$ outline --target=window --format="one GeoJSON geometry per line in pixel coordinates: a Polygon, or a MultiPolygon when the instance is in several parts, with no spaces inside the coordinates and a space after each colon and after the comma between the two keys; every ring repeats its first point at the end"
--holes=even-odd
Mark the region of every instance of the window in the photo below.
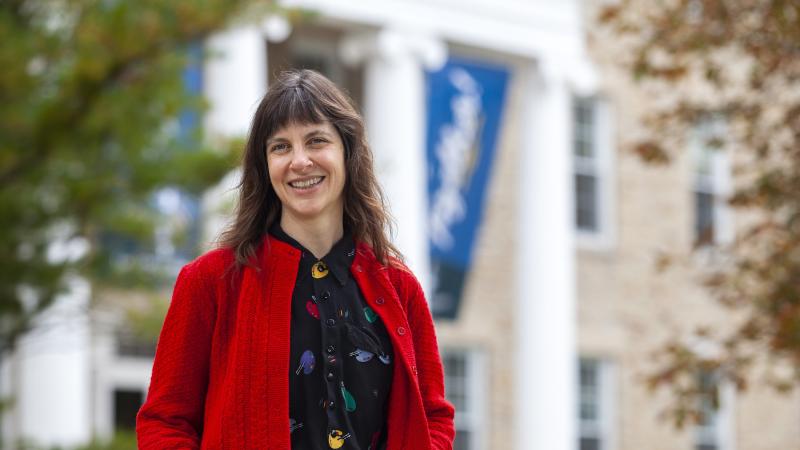
{"type": "Polygon", "coordinates": [[[573,142],[575,163],[576,213],[576,224],[579,230],[594,231],[598,230],[598,207],[597,182],[598,177],[596,163],[597,156],[594,147],[595,115],[593,102],[588,99],[576,99],[573,105],[574,121],[574,138],[573,142]]]}
{"type": "Polygon", "coordinates": [[[115,389],[113,394],[114,398],[114,426],[116,431],[127,430],[131,431],[135,430],[136,422],[136,416],[144,400],[144,395],[142,391],[137,390],[115,389]]]}
{"type": "Polygon", "coordinates": [[[579,446],[579,450],[608,450],[612,448],[612,409],[611,405],[612,393],[611,367],[609,363],[594,359],[581,359],[579,363],[579,446]]]}
{"type": "Polygon", "coordinates": [[[730,189],[730,173],[727,157],[724,150],[720,148],[725,131],[724,122],[714,119],[708,119],[698,124],[692,132],[690,139],[690,148],[693,159],[694,167],[693,201],[694,207],[694,219],[693,228],[694,244],[699,247],[725,243],[731,240],[731,229],[730,212],[726,202],[730,189]]]}
{"type": "Polygon", "coordinates": [[[486,448],[483,442],[486,423],[483,413],[486,409],[483,393],[487,391],[487,385],[484,375],[481,355],[475,350],[443,350],[442,357],[445,375],[446,397],[455,407],[455,418],[456,436],[453,450],[477,450],[486,448]]]}
{"type": "Polygon", "coordinates": [[[713,372],[701,372],[698,376],[698,385],[701,393],[698,406],[700,415],[694,434],[695,439],[694,450],[727,450],[732,447],[729,441],[732,409],[732,398],[733,392],[730,386],[720,382],[713,372]]]}
{"type": "Polygon", "coordinates": [[[124,327],[115,331],[117,345],[116,352],[118,356],[123,357],[144,358],[151,359],[155,356],[156,344],[155,340],[150,341],[138,336],[133,332],[124,327]]]}
{"type": "Polygon", "coordinates": [[[575,225],[578,232],[579,242],[585,245],[604,247],[610,245],[612,212],[611,195],[612,166],[611,161],[609,115],[606,103],[596,98],[575,98],[572,103],[574,176],[575,202],[575,225]]]}
{"type": "Polygon", "coordinates": [[[296,24],[292,33],[286,40],[279,42],[268,42],[267,50],[269,82],[270,85],[281,72],[291,69],[312,69],[320,72],[346,91],[357,105],[361,105],[363,86],[363,71],[360,66],[350,67],[345,64],[339,56],[339,44],[345,35],[339,30],[315,24],[296,24]]]}

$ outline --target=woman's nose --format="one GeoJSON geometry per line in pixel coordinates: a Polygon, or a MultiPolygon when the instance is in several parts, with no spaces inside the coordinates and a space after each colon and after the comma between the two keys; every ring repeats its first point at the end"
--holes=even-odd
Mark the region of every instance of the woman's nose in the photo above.
{"type": "Polygon", "coordinates": [[[301,147],[295,147],[298,149],[293,152],[292,159],[290,166],[292,170],[302,171],[307,169],[311,167],[313,163],[309,157],[308,153],[301,147]]]}

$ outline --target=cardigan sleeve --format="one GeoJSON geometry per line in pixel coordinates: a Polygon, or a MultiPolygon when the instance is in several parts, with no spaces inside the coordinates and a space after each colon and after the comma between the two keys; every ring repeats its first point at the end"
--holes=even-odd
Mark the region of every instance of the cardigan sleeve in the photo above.
{"type": "Polygon", "coordinates": [[[410,272],[405,274],[406,312],[413,340],[417,365],[418,379],[429,427],[431,442],[434,450],[452,450],[455,435],[454,422],[454,406],[445,399],[444,375],[433,322],[428,303],[425,298],[424,293],[419,283],[410,272]]]}
{"type": "Polygon", "coordinates": [[[216,315],[212,292],[206,285],[206,281],[196,261],[183,267],[177,279],[168,311],[158,342],[147,399],[137,415],[136,429],[139,449],[161,449],[168,448],[199,449],[202,436],[204,409],[208,381],[210,348],[216,315]]]}

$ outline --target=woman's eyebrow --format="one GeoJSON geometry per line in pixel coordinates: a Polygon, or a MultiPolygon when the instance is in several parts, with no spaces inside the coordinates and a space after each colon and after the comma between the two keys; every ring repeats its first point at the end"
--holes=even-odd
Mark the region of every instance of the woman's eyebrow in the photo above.
{"type": "Polygon", "coordinates": [[[321,135],[328,137],[330,136],[330,132],[329,134],[326,130],[320,129],[314,129],[316,130],[312,130],[305,134],[304,138],[307,139],[314,136],[321,135]]]}
{"type": "MultiPolygon", "coordinates": [[[[331,137],[330,133],[323,129],[315,129],[308,132],[304,135],[304,140],[314,136],[322,136],[331,137]]],[[[281,141],[288,142],[287,138],[280,136],[275,136],[270,138],[266,141],[266,145],[269,145],[275,142],[281,141]]]]}
{"type": "Polygon", "coordinates": [[[288,141],[286,138],[282,137],[271,137],[273,138],[269,138],[266,142],[267,147],[268,146],[273,143],[275,142],[282,141],[288,141]]]}

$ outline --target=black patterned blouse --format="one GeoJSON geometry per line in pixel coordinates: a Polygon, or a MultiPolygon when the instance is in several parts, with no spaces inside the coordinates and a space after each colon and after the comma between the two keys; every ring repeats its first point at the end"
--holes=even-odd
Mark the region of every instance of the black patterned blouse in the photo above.
{"type": "Polygon", "coordinates": [[[293,292],[291,314],[289,393],[291,442],[293,450],[325,450],[332,449],[373,450],[384,449],[386,440],[386,414],[392,375],[392,348],[388,333],[379,317],[366,303],[350,272],[350,268],[355,252],[354,239],[347,231],[342,239],[335,244],[329,253],[320,260],[287,234],[276,224],[269,229],[272,235],[302,251],[295,288],[293,292]]]}

